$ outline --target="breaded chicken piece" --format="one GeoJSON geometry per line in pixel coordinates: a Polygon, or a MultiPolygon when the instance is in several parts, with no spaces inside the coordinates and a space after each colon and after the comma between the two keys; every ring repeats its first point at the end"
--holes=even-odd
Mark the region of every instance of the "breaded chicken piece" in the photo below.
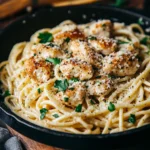
{"type": "Polygon", "coordinates": [[[91,65],[84,61],[79,60],[72,58],[70,59],[66,59],[61,62],[60,66],[60,70],[65,78],[69,78],[69,79],[73,77],[79,78],[79,80],[87,80],[91,78],[92,78],[93,74],[93,70],[91,65]]]}
{"type": "Polygon", "coordinates": [[[103,55],[99,54],[93,50],[90,46],[86,41],[79,40],[75,40],[71,42],[70,43],[69,47],[68,49],[72,52],[72,56],[75,58],[83,60],[98,68],[101,68],[102,56],[103,55]]]}
{"type": "Polygon", "coordinates": [[[53,65],[51,63],[47,63],[45,60],[33,57],[29,58],[28,60],[26,60],[24,64],[26,69],[25,70],[27,74],[31,78],[38,82],[43,83],[47,81],[52,77],[53,73],[53,65]]]}
{"type": "Polygon", "coordinates": [[[108,55],[113,52],[116,51],[117,47],[117,44],[115,40],[108,38],[98,38],[90,39],[89,37],[88,42],[96,51],[96,52],[100,53],[104,55],[108,55]]]}
{"type": "Polygon", "coordinates": [[[136,56],[137,56],[137,54],[132,52],[133,51],[122,50],[115,53],[112,53],[108,56],[105,57],[103,61],[103,68],[102,68],[104,73],[118,76],[127,76],[134,75],[139,68],[140,66],[138,60],[136,56]]]}
{"type": "Polygon", "coordinates": [[[85,27],[85,25],[83,29],[81,24],[80,30],[83,31],[83,32],[87,37],[91,35],[93,36],[100,37],[107,37],[107,38],[111,37],[112,30],[113,26],[112,22],[109,20],[98,20],[100,21],[96,21],[92,22],[85,27]]]}
{"type": "Polygon", "coordinates": [[[63,103],[68,106],[72,107],[76,107],[78,104],[82,104],[86,96],[86,89],[84,83],[79,82],[75,82],[71,87],[72,88],[68,88],[65,92],[60,92],[56,94],[58,95],[56,95],[58,99],[62,101],[62,103],[63,103]]]}
{"type": "Polygon", "coordinates": [[[62,50],[61,52],[60,47],[55,44],[51,43],[43,44],[38,43],[40,44],[33,45],[31,49],[33,52],[33,54],[39,55],[39,57],[41,57],[45,59],[50,57],[51,58],[57,58],[55,57],[60,58],[63,56],[62,50]]]}
{"type": "Polygon", "coordinates": [[[102,95],[104,96],[108,94],[113,88],[113,82],[109,77],[105,76],[104,76],[99,79],[95,79],[87,81],[86,85],[87,87],[87,91],[88,95],[98,96],[102,95]]]}

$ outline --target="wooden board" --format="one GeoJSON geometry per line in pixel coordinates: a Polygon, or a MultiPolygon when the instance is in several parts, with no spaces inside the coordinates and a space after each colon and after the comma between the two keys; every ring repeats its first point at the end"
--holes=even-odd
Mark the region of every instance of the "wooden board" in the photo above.
{"type": "Polygon", "coordinates": [[[22,135],[16,131],[11,128],[12,127],[7,126],[8,130],[10,131],[12,135],[17,136],[21,141],[26,149],[27,150],[62,150],[57,148],[56,148],[42,144],[32,140],[22,135]]]}

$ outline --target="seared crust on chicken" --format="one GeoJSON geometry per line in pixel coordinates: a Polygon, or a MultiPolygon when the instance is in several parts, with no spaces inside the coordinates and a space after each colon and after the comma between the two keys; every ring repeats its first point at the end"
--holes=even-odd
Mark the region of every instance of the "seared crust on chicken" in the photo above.
{"type": "Polygon", "coordinates": [[[48,63],[44,60],[32,57],[30,59],[26,60],[24,66],[25,64],[26,72],[28,76],[36,81],[41,83],[46,82],[52,77],[53,73],[53,67],[51,63],[48,63]]]}
{"type": "Polygon", "coordinates": [[[104,55],[108,55],[113,52],[116,51],[117,47],[117,44],[115,40],[108,38],[99,38],[91,40],[89,39],[88,41],[92,47],[96,50],[96,52],[100,53],[104,55]]]}
{"type": "Polygon", "coordinates": [[[60,65],[60,70],[62,73],[64,77],[69,79],[73,77],[79,78],[81,80],[87,80],[91,78],[92,78],[93,74],[93,70],[91,65],[84,61],[79,60],[71,58],[72,59],[67,59],[63,60],[61,64],[60,65]]]}
{"type": "Polygon", "coordinates": [[[98,67],[99,68],[101,67],[102,57],[103,56],[99,54],[94,51],[86,41],[79,40],[75,40],[71,42],[70,41],[69,49],[72,53],[72,56],[78,59],[84,60],[85,61],[89,63],[94,66],[98,67]]]}

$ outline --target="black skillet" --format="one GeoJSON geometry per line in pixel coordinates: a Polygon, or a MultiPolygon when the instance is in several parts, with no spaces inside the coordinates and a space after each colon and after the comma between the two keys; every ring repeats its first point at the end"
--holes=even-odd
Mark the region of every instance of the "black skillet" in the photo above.
{"type": "MultiPolygon", "coordinates": [[[[26,136],[32,139],[45,144],[57,147],[66,149],[83,150],[97,150],[123,148],[127,148],[136,145],[140,144],[144,145],[149,142],[149,138],[150,132],[150,124],[139,128],[126,131],[120,133],[100,135],[83,135],[66,133],[50,130],[31,123],[19,117],[12,112],[4,105],[2,97],[0,100],[0,119],[7,124],[17,131],[26,136]]],[[[53,27],[66,19],[70,19],[77,23],[85,23],[90,21],[93,19],[103,19],[101,18],[110,19],[113,21],[125,22],[126,24],[133,23],[137,22],[141,16],[149,25],[150,23],[150,19],[134,13],[119,9],[110,7],[88,5],[90,6],[81,6],[58,8],[52,8],[42,9],[36,13],[28,16],[12,24],[4,30],[0,36],[0,61],[6,60],[13,45],[19,42],[29,40],[30,36],[36,31],[42,28],[53,27]]],[[[146,25],[142,27],[146,28],[146,25]]]]}

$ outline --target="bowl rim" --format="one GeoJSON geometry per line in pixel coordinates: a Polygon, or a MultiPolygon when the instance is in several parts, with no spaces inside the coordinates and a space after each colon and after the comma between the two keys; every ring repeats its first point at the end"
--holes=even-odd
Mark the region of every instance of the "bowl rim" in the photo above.
{"type": "MultiPolygon", "coordinates": [[[[3,119],[5,120],[4,122],[9,125],[11,126],[11,123],[9,123],[9,119],[13,119],[13,121],[19,123],[20,125],[24,125],[29,128],[36,130],[52,135],[67,137],[72,138],[86,138],[91,139],[95,138],[102,139],[112,138],[120,136],[124,136],[139,133],[137,132],[142,132],[143,130],[150,129],[150,124],[145,125],[141,127],[136,128],[120,132],[108,134],[78,134],[63,132],[55,130],[54,130],[37,125],[31,122],[24,119],[17,115],[13,112],[2,102],[0,102],[0,118],[3,122],[2,118],[3,119]],[[5,119],[3,118],[8,117],[7,122],[5,119]]],[[[122,9],[115,7],[102,5],[98,6],[94,4],[89,4],[91,5],[72,6],[59,7],[55,8],[51,7],[50,9],[54,10],[61,9],[67,9],[69,10],[73,8],[91,8],[102,9],[106,9],[112,11],[120,12],[124,13],[128,15],[132,15],[139,18],[141,17],[142,18],[145,20],[150,22],[150,18],[147,17],[142,15],[128,10],[122,9]]],[[[0,37],[9,29],[18,24],[24,20],[29,20],[31,19],[31,15],[34,14],[37,16],[41,13],[41,11],[48,9],[46,8],[42,8],[36,12],[29,14],[28,14],[12,23],[3,29],[1,33],[0,32],[0,37]]]]}

